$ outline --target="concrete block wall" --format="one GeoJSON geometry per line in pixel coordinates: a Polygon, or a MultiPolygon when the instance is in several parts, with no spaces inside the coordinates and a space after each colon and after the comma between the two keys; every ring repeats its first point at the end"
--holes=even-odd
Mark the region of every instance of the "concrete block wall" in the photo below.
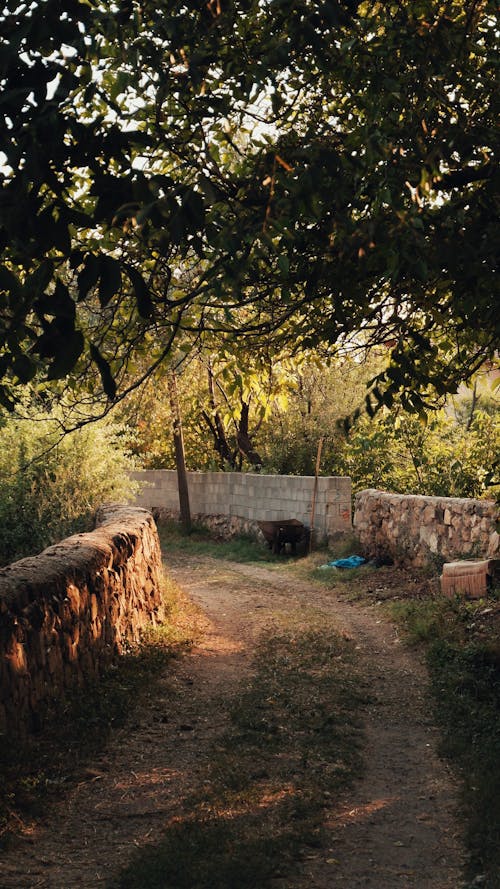
{"type": "Polygon", "coordinates": [[[396,564],[420,567],[435,564],[437,560],[448,561],[472,558],[498,558],[499,538],[496,527],[498,508],[494,501],[392,494],[370,489],[358,493],[355,498],[354,527],[367,556],[378,558],[391,558],[396,564]]]}
{"type": "Polygon", "coordinates": [[[75,535],[47,549],[38,556],[23,559],[0,570],[0,737],[22,735],[41,728],[47,710],[73,688],[96,676],[121,653],[126,642],[137,641],[142,627],[154,623],[162,617],[161,573],[161,555],[156,526],[151,515],[144,510],[131,507],[109,507],[101,510],[97,529],[91,533],[75,535]]]}
{"type": "MultiPolygon", "coordinates": [[[[311,523],[311,510],[314,487],[314,477],[266,475],[248,473],[188,472],[188,483],[192,515],[236,517],[249,522],[295,518],[307,525],[311,523]]],[[[314,524],[318,541],[351,530],[351,482],[349,478],[337,477],[318,478],[314,524]]],[[[141,490],[136,499],[136,504],[145,508],[164,510],[177,514],[179,510],[176,472],[172,470],[146,470],[133,472],[133,478],[141,484],[141,490]]]]}

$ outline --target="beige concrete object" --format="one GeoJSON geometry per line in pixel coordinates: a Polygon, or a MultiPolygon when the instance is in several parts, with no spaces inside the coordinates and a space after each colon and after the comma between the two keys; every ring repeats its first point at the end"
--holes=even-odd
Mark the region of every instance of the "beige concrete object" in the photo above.
{"type": "Polygon", "coordinates": [[[487,595],[489,588],[494,581],[500,562],[494,559],[486,560],[463,560],[443,564],[443,572],[440,579],[442,593],[449,597],[458,594],[474,598],[479,598],[487,595]]]}

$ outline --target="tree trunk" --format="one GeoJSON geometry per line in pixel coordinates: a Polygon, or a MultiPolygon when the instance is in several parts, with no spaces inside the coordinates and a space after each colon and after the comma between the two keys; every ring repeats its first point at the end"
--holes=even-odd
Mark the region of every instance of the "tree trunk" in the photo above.
{"type": "Polygon", "coordinates": [[[191,531],[191,519],[187,475],[185,461],[185,453],[181,417],[178,398],[176,375],[173,371],[169,376],[169,399],[173,422],[173,433],[175,456],[178,484],[180,515],[181,523],[187,534],[191,531]]]}
{"type": "Polygon", "coordinates": [[[218,410],[215,394],[214,379],[213,371],[211,362],[209,360],[207,369],[208,377],[208,387],[209,399],[213,420],[203,411],[204,418],[213,436],[215,449],[219,455],[221,470],[226,469],[228,464],[233,470],[236,467],[235,456],[229,445],[225,432],[223,423],[218,410]]]}
{"type": "Polygon", "coordinates": [[[469,432],[471,428],[474,418],[475,413],[480,397],[478,393],[477,380],[475,380],[472,392],[471,406],[469,415],[466,426],[466,431],[469,432]]]}
{"type": "Polygon", "coordinates": [[[249,404],[242,400],[241,405],[241,412],[238,425],[237,438],[237,442],[240,453],[245,458],[254,466],[259,468],[262,464],[262,459],[258,452],[254,449],[251,436],[249,433],[249,404]]]}

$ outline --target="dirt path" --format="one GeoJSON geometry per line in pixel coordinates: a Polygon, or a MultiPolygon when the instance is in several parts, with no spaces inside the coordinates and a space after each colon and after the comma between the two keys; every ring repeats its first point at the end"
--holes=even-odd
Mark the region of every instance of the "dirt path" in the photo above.
{"type": "Polygon", "coordinates": [[[262,629],[275,624],[280,611],[304,613],[311,608],[337,618],[340,627],[354,639],[370,688],[370,700],[365,706],[366,772],[355,788],[327,813],[330,853],[318,851],[307,858],[298,875],[276,883],[283,889],[357,889],[364,886],[373,889],[460,889],[462,851],[455,817],[455,787],[436,751],[437,735],[429,716],[429,706],[425,696],[425,671],[417,659],[402,646],[393,627],[379,617],[377,605],[350,604],[312,584],[304,584],[270,568],[215,561],[208,558],[189,559],[177,557],[168,569],[207,614],[204,639],[191,654],[173,665],[134,723],[121,732],[84,779],[48,817],[46,823],[4,856],[0,864],[0,889],[33,889],[37,887],[90,889],[107,883],[122,869],[134,848],[150,842],[161,830],[186,813],[183,802],[202,779],[211,747],[227,725],[227,707],[249,669],[253,641],[262,629]]]}

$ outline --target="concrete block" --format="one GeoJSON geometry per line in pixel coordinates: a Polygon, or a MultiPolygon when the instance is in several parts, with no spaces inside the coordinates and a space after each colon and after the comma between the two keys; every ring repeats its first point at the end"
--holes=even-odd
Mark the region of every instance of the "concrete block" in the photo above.
{"type": "Polygon", "coordinates": [[[442,594],[449,596],[460,593],[473,598],[477,598],[487,595],[488,588],[500,564],[499,560],[490,559],[474,561],[469,560],[447,563],[443,564],[443,573],[440,578],[442,594]]]}

